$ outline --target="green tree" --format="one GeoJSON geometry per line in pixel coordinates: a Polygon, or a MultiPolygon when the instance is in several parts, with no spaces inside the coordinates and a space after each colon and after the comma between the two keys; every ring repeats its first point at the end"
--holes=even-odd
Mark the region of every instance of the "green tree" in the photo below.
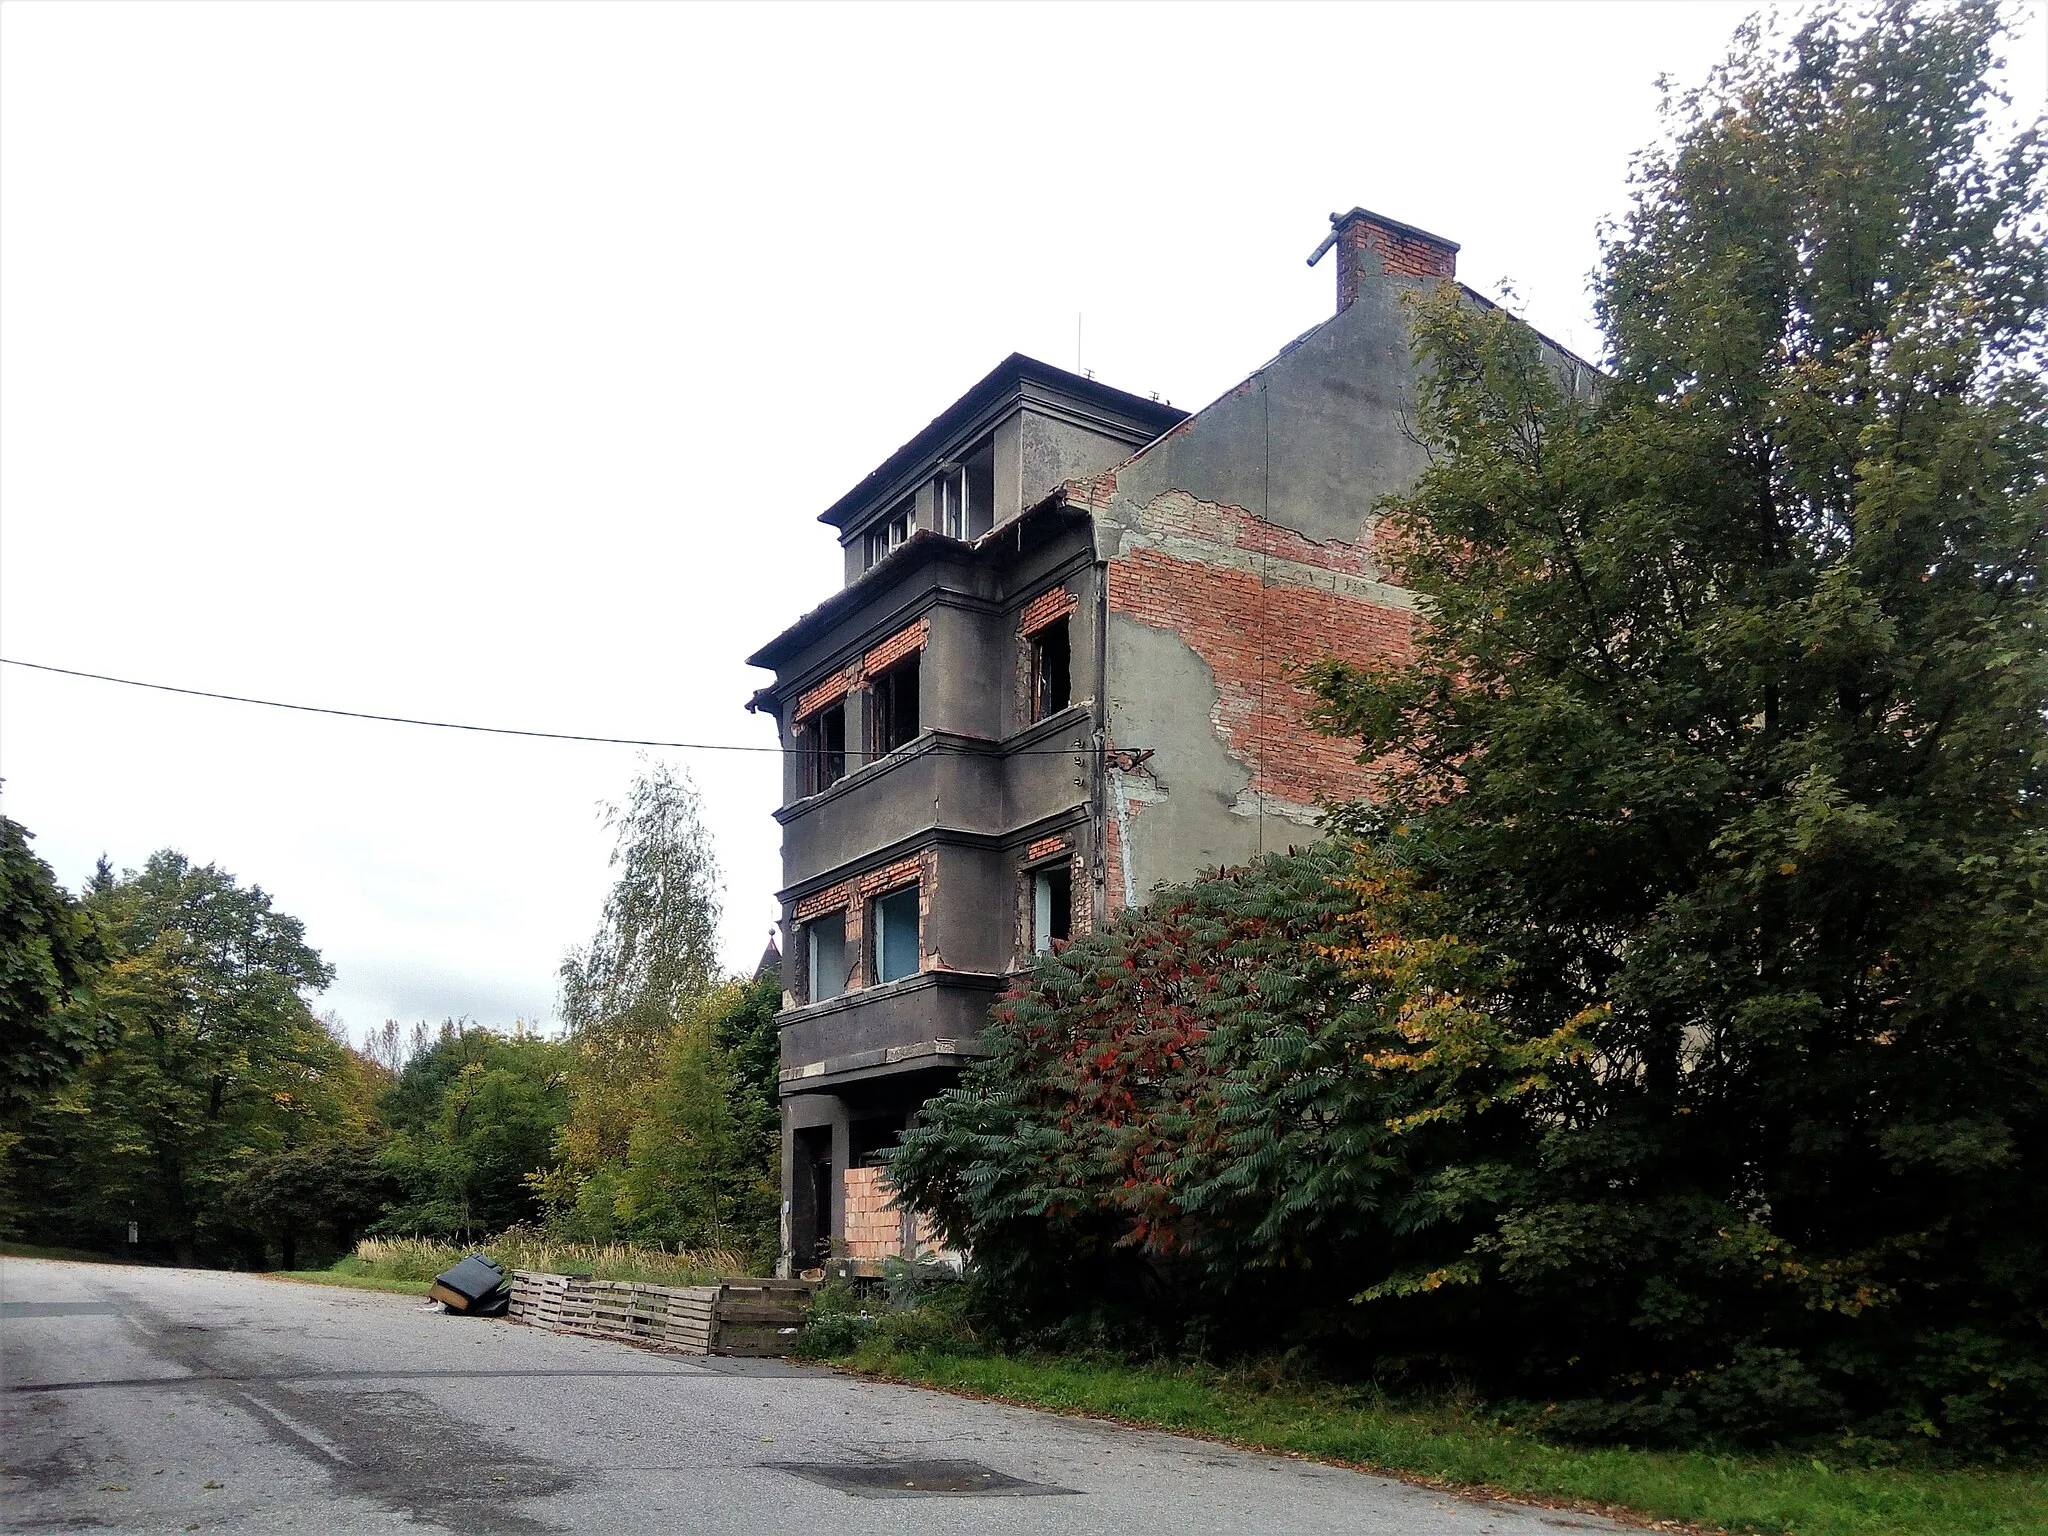
{"type": "Polygon", "coordinates": [[[410,1058],[384,1106],[393,1134],[383,1153],[382,1165],[403,1193],[378,1222],[379,1231],[469,1239],[537,1218],[542,1210],[534,1186],[567,1115],[567,1046],[517,1028],[510,1035],[449,1021],[431,1046],[410,1058]]]}
{"type": "Polygon", "coordinates": [[[252,1230],[277,1243],[282,1269],[299,1269],[303,1243],[315,1248],[323,1261],[347,1251],[400,1194],[374,1138],[334,1136],[307,1142],[254,1158],[240,1169],[227,1195],[231,1208],[252,1230]]]}
{"type": "Polygon", "coordinates": [[[1459,931],[1502,957],[1525,1032],[1589,1016],[1594,1050],[1542,1102],[1543,1140],[1458,1273],[1516,1320],[1522,1379],[1563,1404],[1553,1423],[1631,1436],[1859,1429],[1983,1449],[2048,1436],[2048,737],[2041,556],[2048,511],[2048,418],[2040,370],[2048,324],[2040,138],[1989,139],[1995,7],[1966,0],[1950,7],[1890,3],[1863,21],[1824,13],[1785,39],[1751,26],[1705,88],[1674,101],[1672,139],[1640,160],[1635,205],[1607,242],[1598,287],[1613,372],[1590,390],[1514,318],[1439,292],[1416,312],[1430,470],[1390,509],[1379,539],[1428,616],[1413,667],[1320,667],[1325,725],[1355,737],[1459,931]]]}
{"type": "Polygon", "coordinates": [[[774,1021],[781,1002],[779,978],[728,983],[703,998],[666,1032],[657,1068],[633,1083],[618,1113],[626,1144],[615,1154],[586,1164],[575,1178],[560,1164],[535,1182],[558,1232],[577,1239],[736,1249],[764,1264],[772,1259],[778,1242],[780,1123],[776,1087],[780,1053],[774,1021]]]}
{"type": "Polygon", "coordinates": [[[779,1115],[772,1074],[764,1082],[763,1061],[780,1066],[773,1020],[780,1003],[780,979],[728,985],[711,996],[671,1034],[665,1068],[647,1096],[645,1110],[633,1127],[617,1184],[614,1209],[622,1225],[640,1239],[672,1244],[737,1248],[765,1261],[777,1248],[779,1201],[779,1115]]]}
{"type": "Polygon", "coordinates": [[[561,968],[563,1018],[573,1032],[624,1018],[645,1004],[672,1021],[720,980],[717,951],[721,879],[710,835],[703,825],[700,800],[687,775],[658,763],[636,777],[624,803],[603,806],[604,823],[616,834],[611,864],[616,874],[599,927],[589,944],[568,957],[561,968]]]}
{"type": "Polygon", "coordinates": [[[773,1195],[764,1214],[756,1216],[765,1254],[772,1259],[777,1243],[781,1127],[779,1090],[781,1057],[778,1017],[783,1001],[781,977],[777,972],[734,987],[712,1012],[712,1038],[725,1060],[726,1094],[732,1119],[735,1155],[743,1166],[760,1171],[773,1195]]]}
{"type": "Polygon", "coordinates": [[[106,951],[90,915],[62,889],[51,869],[28,845],[32,835],[17,822],[0,815],[0,1117],[10,1117],[69,1078],[108,1035],[108,1020],[93,1003],[92,987],[106,960],[106,951]]]}
{"type": "Polygon", "coordinates": [[[130,1219],[140,1220],[147,1241],[167,1245],[186,1261],[196,1256],[261,1258],[225,1198],[244,1164],[290,1145],[361,1128],[353,1058],[313,1016],[305,996],[327,986],[333,971],[306,942],[301,922],[274,909],[268,893],[166,850],[118,879],[103,868],[86,901],[115,955],[99,987],[102,1003],[119,1032],[111,1045],[29,1118],[17,1154],[17,1193],[29,1228],[92,1247],[115,1240],[130,1219]]]}
{"type": "Polygon", "coordinates": [[[1443,929],[1440,905],[1389,855],[1333,842],[1160,893],[1095,934],[1054,949],[994,1012],[985,1057],[927,1105],[890,1163],[896,1185],[974,1256],[998,1330],[1110,1331],[1154,1345],[1247,1348],[1313,1343],[1351,1351],[1366,1321],[1351,1300],[1366,1285],[1435,1292],[1484,1228],[1486,1190],[1527,1153],[1534,1133],[1514,1106],[1550,1086],[1549,1072],[1577,1052],[1576,1021],[1544,1038],[1522,1039],[1505,1013],[1501,977],[1482,954],[1443,929]]]}
{"type": "Polygon", "coordinates": [[[587,946],[569,955],[561,968],[561,1011],[569,1030],[569,1113],[556,1142],[553,1167],[536,1184],[558,1227],[600,1241],[647,1222],[620,1215],[633,1199],[620,1188],[619,1177],[638,1135],[644,1157],[648,1143],[639,1129],[671,1069],[679,1029],[686,1031],[721,981],[716,954],[720,876],[698,798],[687,777],[659,764],[636,776],[624,805],[607,805],[603,814],[616,839],[610,862],[616,874],[597,932],[587,946]]]}

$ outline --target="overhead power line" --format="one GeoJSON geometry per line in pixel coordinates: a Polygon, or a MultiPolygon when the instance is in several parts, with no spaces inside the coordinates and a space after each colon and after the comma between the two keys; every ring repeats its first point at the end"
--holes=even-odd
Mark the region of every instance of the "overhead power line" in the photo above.
{"type": "MultiPolygon", "coordinates": [[[[672,741],[579,734],[434,720],[295,703],[164,684],[2,657],[0,663],[45,673],[90,680],[165,693],[357,720],[546,740],[673,749],[751,753],[800,754],[806,749],[740,744],[672,741]]],[[[1068,755],[1081,747],[1023,749],[1011,755],[1068,755]]]]}

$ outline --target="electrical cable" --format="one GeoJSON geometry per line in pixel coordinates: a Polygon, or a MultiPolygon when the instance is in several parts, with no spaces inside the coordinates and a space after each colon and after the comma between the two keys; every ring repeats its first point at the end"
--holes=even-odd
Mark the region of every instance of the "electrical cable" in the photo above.
{"type": "MultiPolygon", "coordinates": [[[[685,750],[806,755],[808,748],[738,744],[670,741],[577,734],[433,720],[302,704],[163,684],[3,657],[0,664],[60,675],[186,696],[358,720],[547,740],[685,750]]],[[[1078,745],[1064,748],[1024,748],[1003,754],[1007,756],[1042,755],[1067,756],[1090,749],[1078,745]]]]}

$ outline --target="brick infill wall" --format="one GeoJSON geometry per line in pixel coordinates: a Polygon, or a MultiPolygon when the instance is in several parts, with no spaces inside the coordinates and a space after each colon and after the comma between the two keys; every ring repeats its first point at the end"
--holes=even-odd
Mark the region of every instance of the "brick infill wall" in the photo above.
{"type": "Polygon", "coordinates": [[[865,653],[860,661],[819,682],[798,697],[794,719],[801,721],[865,685],[869,678],[913,653],[925,649],[929,640],[929,621],[921,619],[889,637],[865,653]]]}
{"type": "Polygon", "coordinates": [[[906,1213],[891,1204],[896,1195],[881,1167],[855,1167],[844,1171],[846,1253],[850,1259],[875,1261],[906,1254],[913,1248],[937,1248],[937,1233],[929,1217],[917,1216],[907,1244],[905,1239],[906,1213]]]}
{"type": "Polygon", "coordinates": [[[929,635],[929,622],[921,619],[890,637],[864,655],[861,666],[865,674],[871,677],[913,653],[925,648],[929,635]]]}
{"type": "Polygon", "coordinates": [[[1412,655],[1413,615],[1400,593],[1385,582],[1368,539],[1320,542],[1266,522],[1246,510],[1171,492],[1138,509],[1136,535],[1128,552],[1109,563],[1109,609],[1176,634],[1210,666],[1218,693],[1211,719],[1230,751],[1252,770],[1251,790],[1294,805],[1313,806],[1322,797],[1353,799],[1366,795],[1370,782],[1352,743],[1316,734],[1306,720],[1313,698],[1290,679],[1291,668],[1332,655],[1356,662],[1405,663],[1412,655]]]}
{"type": "Polygon", "coordinates": [[[1034,598],[1023,610],[1019,628],[1022,635],[1028,637],[1074,611],[1078,600],[1068,588],[1061,586],[1049,590],[1034,598]]]}

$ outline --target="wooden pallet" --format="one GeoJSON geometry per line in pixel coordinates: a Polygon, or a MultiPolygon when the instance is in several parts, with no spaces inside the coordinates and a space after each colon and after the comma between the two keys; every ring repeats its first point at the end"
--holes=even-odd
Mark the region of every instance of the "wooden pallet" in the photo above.
{"type": "Polygon", "coordinates": [[[710,1286],[674,1287],[514,1270],[509,1318],[556,1332],[611,1339],[688,1354],[775,1355],[787,1352],[792,1330],[802,1326],[814,1282],[746,1279],[710,1286]]]}

